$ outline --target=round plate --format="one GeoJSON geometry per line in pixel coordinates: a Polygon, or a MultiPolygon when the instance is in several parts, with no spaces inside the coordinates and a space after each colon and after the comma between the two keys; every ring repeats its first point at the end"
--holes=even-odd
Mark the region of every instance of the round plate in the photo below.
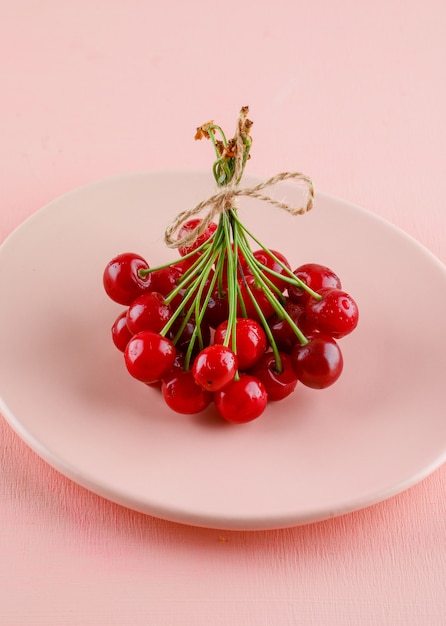
{"type": "MultiPolygon", "coordinates": [[[[0,291],[2,298],[0,333],[0,408],[13,428],[39,455],[69,478],[100,495],[135,510],[177,522],[224,529],[272,529],[316,521],[371,505],[407,488],[434,471],[446,459],[446,421],[444,417],[444,375],[446,371],[446,336],[442,331],[446,317],[446,268],[417,242],[373,214],[327,195],[318,193],[313,211],[297,218],[258,200],[241,199],[240,217],[264,244],[285,254],[294,268],[309,261],[332,267],[360,306],[360,323],[355,332],[340,341],[345,363],[343,375],[334,386],[318,392],[299,385],[291,397],[270,405],[258,420],[241,426],[228,425],[215,415],[213,407],[196,416],[177,415],[165,407],[159,392],[132,379],[125,369],[122,355],[111,342],[110,327],[123,308],[109,300],[102,289],[102,273],[107,262],[119,252],[134,251],[146,257],[150,265],[158,265],[177,256],[162,243],[165,227],[178,212],[196,205],[215,190],[209,173],[168,171],[135,174],[98,182],[63,196],[33,215],[6,240],[0,250],[0,291]]],[[[299,205],[303,194],[290,182],[273,192],[299,205]]],[[[246,175],[245,185],[259,181],[246,175]]]]}

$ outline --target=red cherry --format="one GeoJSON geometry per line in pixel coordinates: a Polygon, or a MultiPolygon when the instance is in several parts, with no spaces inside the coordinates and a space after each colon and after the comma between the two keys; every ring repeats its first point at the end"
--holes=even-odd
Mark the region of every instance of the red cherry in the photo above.
{"type": "MultiPolygon", "coordinates": [[[[264,331],[260,324],[254,320],[247,318],[237,318],[235,331],[236,335],[236,344],[239,370],[244,370],[250,368],[259,360],[266,350],[267,344],[266,336],[264,331]]],[[[227,333],[228,321],[226,320],[218,326],[215,332],[214,339],[214,344],[223,344],[227,333]]],[[[230,338],[229,345],[232,346],[232,338],[230,338]]]]}
{"type": "Polygon", "coordinates": [[[124,352],[128,342],[129,342],[133,335],[129,330],[127,324],[127,310],[125,310],[117,317],[112,327],[111,331],[112,335],[112,339],[116,347],[122,352],[124,352]]]}
{"type": "MultiPolygon", "coordinates": [[[[252,252],[255,259],[267,268],[279,274],[286,276],[288,275],[281,265],[265,250],[261,249],[252,252]]],[[[287,288],[288,283],[282,279],[271,274],[266,270],[261,269],[277,288],[283,291],[287,288]]],[[[291,266],[285,256],[281,253],[274,250],[269,251],[291,271],[291,266]]],[[[250,268],[245,264],[244,268],[245,274],[251,274],[250,268]]]]}
{"type": "Polygon", "coordinates": [[[294,370],[299,380],[306,386],[316,389],[322,389],[328,387],[338,380],[342,372],[343,366],[343,359],[342,354],[335,340],[330,337],[321,335],[317,335],[304,345],[296,344],[291,354],[291,358],[294,370]]]}
{"type": "MultiPolygon", "coordinates": [[[[211,222],[206,229],[193,243],[188,246],[180,246],[178,249],[180,255],[184,256],[195,250],[209,239],[217,229],[217,223],[211,222]]],[[[193,231],[202,223],[202,219],[198,218],[192,218],[185,222],[181,227],[178,233],[178,239],[181,239],[193,231]]],[[[195,255],[191,258],[195,259],[195,255]]],[[[196,254],[199,255],[200,251],[196,254]]]]}
{"type": "Polygon", "coordinates": [[[320,291],[322,298],[317,301],[313,299],[308,302],[305,313],[307,319],[310,324],[317,328],[320,333],[329,335],[337,339],[339,339],[353,331],[357,327],[359,315],[358,307],[354,299],[345,291],[338,289],[325,289],[320,291]]]}
{"type": "Polygon", "coordinates": [[[217,391],[221,389],[234,379],[237,369],[238,362],[236,354],[230,349],[222,345],[213,345],[205,348],[198,354],[194,362],[192,369],[193,376],[197,384],[209,391],[217,391]]]}
{"type": "MultiPolygon", "coordinates": [[[[312,263],[308,263],[299,267],[292,272],[310,288],[317,293],[321,290],[327,288],[341,288],[341,282],[338,276],[329,268],[323,265],[312,263]]],[[[310,294],[300,287],[288,284],[288,294],[291,301],[304,305],[311,299],[310,294]]]]}
{"type": "Polygon", "coordinates": [[[146,330],[134,335],[127,345],[124,354],[126,367],[131,375],[135,378],[145,383],[152,383],[162,378],[170,369],[174,364],[176,353],[175,347],[170,340],[150,330],[146,330]]]}
{"type": "Polygon", "coordinates": [[[127,325],[131,333],[135,334],[144,330],[151,330],[155,332],[160,332],[171,317],[172,313],[170,306],[166,305],[162,294],[155,292],[149,292],[137,298],[130,306],[127,313],[127,325]]]}
{"type": "MultiPolygon", "coordinates": [[[[246,317],[259,321],[260,317],[250,295],[250,291],[261,310],[266,320],[274,314],[274,309],[262,288],[256,284],[256,278],[252,275],[248,275],[243,278],[245,279],[239,281],[241,297],[246,309],[246,317]]],[[[238,307],[237,315],[242,318],[242,311],[239,302],[238,307]]],[[[276,293],[271,292],[273,297],[278,300],[278,297],[276,293]]]]}
{"type": "Polygon", "coordinates": [[[238,424],[249,422],[259,417],[263,412],[267,404],[267,394],[264,386],[262,382],[253,376],[245,374],[242,374],[238,380],[234,380],[221,390],[214,393],[214,400],[217,411],[223,419],[231,423],[238,424]]]}
{"type": "Polygon", "coordinates": [[[148,386],[156,388],[161,389],[163,381],[167,381],[171,376],[176,374],[184,369],[185,359],[185,354],[177,350],[176,353],[174,362],[172,366],[167,373],[163,375],[162,379],[156,381],[152,383],[147,383],[148,386]]]}
{"type": "Polygon", "coordinates": [[[123,305],[130,305],[137,297],[151,289],[151,277],[149,273],[146,278],[141,278],[137,272],[141,269],[148,269],[150,265],[140,256],[133,253],[122,253],[111,260],[106,266],[103,275],[103,286],[108,296],[114,301],[123,305]]]}
{"type": "Polygon", "coordinates": [[[259,379],[264,385],[268,396],[268,400],[277,401],[286,397],[293,392],[297,384],[297,377],[294,371],[291,358],[288,354],[280,353],[282,372],[276,371],[276,360],[272,351],[264,354],[258,363],[251,369],[249,373],[259,379]]]}
{"type": "Polygon", "coordinates": [[[160,293],[166,297],[174,288],[176,288],[185,272],[185,267],[179,264],[175,264],[152,272],[151,275],[152,279],[151,290],[160,293]]]}
{"type": "Polygon", "coordinates": [[[201,387],[195,381],[191,371],[188,370],[175,373],[162,382],[162,391],[163,397],[167,405],[173,410],[182,414],[194,414],[202,411],[209,405],[212,400],[212,394],[201,387]]]}

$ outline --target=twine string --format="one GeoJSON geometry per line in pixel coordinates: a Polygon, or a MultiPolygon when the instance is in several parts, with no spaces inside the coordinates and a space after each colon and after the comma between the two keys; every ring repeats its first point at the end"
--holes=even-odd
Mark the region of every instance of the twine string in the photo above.
{"type": "Polygon", "coordinates": [[[166,245],[170,248],[187,247],[193,244],[196,240],[219,215],[225,211],[238,208],[238,199],[243,196],[255,198],[268,203],[287,212],[293,216],[305,214],[313,207],[314,191],[313,183],[309,177],[299,172],[282,172],[252,187],[240,188],[238,183],[242,175],[244,166],[243,161],[244,149],[242,121],[241,117],[236,131],[235,140],[236,149],[234,174],[230,182],[219,191],[194,207],[180,212],[172,221],[166,229],[164,238],[166,245]],[[294,180],[305,185],[307,189],[307,201],[302,207],[295,207],[286,202],[279,201],[260,192],[265,189],[287,180],[294,180]],[[207,210],[197,227],[178,238],[177,234],[185,222],[205,210],[207,210]]]}

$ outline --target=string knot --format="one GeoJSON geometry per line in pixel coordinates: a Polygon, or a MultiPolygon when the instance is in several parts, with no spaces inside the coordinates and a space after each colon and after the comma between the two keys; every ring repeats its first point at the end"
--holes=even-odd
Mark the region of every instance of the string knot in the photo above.
{"type": "Polygon", "coordinates": [[[314,194],[314,188],[311,178],[299,172],[282,172],[252,187],[241,188],[236,184],[230,183],[213,195],[198,204],[193,208],[180,212],[165,230],[165,243],[170,248],[186,247],[191,245],[200,235],[204,233],[211,222],[215,221],[221,213],[230,209],[236,209],[238,205],[238,199],[242,196],[251,197],[268,203],[287,212],[294,216],[304,214],[313,208],[314,194]],[[296,207],[286,202],[277,200],[260,192],[285,180],[294,180],[305,185],[307,189],[307,200],[302,206],[296,207]],[[177,233],[183,224],[191,218],[205,210],[207,210],[198,226],[179,239],[177,233]]]}
{"type": "Polygon", "coordinates": [[[214,194],[191,209],[180,212],[165,230],[165,244],[170,248],[188,247],[194,243],[196,239],[204,233],[210,224],[222,213],[229,210],[238,208],[238,199],[242,196],[252,197],[268,203],[286,211],[292,215],[304,214],[313,207],[314,189],[311,179],[307,176],[299,172],[282,172],[252,187],[240,188],[239,183],[241,179],[247,158],[249,158],[249,149],[251,142],[249,135],[252,122],[247,118],[248,106],[241,109],[234,138],[228,143],[216,142],[212,133],[216,127],[211,121],[198,128],[195,138],[200,139],[204,137],[211,138],[223,157],[233,159],[234,169],[230,180],[225,184],[214,194]],[[267,195],[260,193],[265,189],[286,180],[294,180],[307,186],[307,201],[302,207],[295,207],[285,202],[278,201],[267,195]],[[184,223],[194,216],[206,210],[206,212],[197,227],[178,238],[178,232],[184,223]]]}

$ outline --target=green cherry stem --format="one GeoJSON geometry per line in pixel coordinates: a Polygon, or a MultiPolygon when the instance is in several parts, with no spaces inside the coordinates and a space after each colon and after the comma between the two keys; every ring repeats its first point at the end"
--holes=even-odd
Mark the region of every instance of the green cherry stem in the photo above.
{"type": "Polygon", "coordinates": [[[224,225],[227,269],[227,284],[229,304],[228,322],[226,334],[223,345],[228,347],[231,340],[231,348],[236,354],[236,331],[237,309],[237,268],[235,262],[237,252],[236,247],[236,238],[233,231],[229,215],[226,212],[222,214],[222,220],[224,225]],[[231,239],[231,233],[234,244],[234,249],[232,248],[231,239]]]}
{"type": "Polygon", "coordinates": [[[262,265],[262,269],[275,276],[280,278],[286,282],[295,285],[304,290],[312,297],[317,300],[320,300],[322,296],[307,286],[305,282],[300,279],[279,259],[254,236],[238,218],[236,214],[234,218],[238,221],[238,224],[243,231],[265,252],[277,263],[280,265],[287,275],[285,276],[267,268],[254,257],[254,262],[258,265],[262,265]]]}
{"type": "MultiPolygon", "coordinates": [[[[275,298],[271,289],[269,287],[265,275],[258,266],[263,264],[259,264],[253,255],[248,244],[243,245],[242,252],[248,265],[254,276],[256,282],[260,287],[266,296],[274,311],[281,319],[285,319],[290,325],[293,331],[296,335],[301,345],[305,345],[309,341],[289,315],[283,305],[275,298]]],[[[271,331],[265,319],[264,329],[267,334],[269,340],[271,341],[270,336],[271,331]]],[[[245,281],[245,285],[251,298],[255,298],[245,281]]],[[[273,285],[275,293],[282,295],[275,285],[273,285]]],[[[274,352],[275,339],[271,343],[274,352]]],[[[257,306],[254,305],[257,312],[258,314],[257,306]]]]}
{"type": "MultiPolygon", "coordinates": [[[[210,247],[214,238],[216,234],[215,230],[208,239],[199,246],[189,253],[188,253],[181,257],[165,263],[161,265],[151,267],[138,270],[138,276],[141,278],[146,278],[149,274],[159,270],[174,266],[175,265],[181,263],[189,258],[196,256],[198,252],[210,247]]],[[[188,272],[194,269],[194,266],[198,263],[200,259],[197,259],[191,266],[187,271],[188,272]]]]}

